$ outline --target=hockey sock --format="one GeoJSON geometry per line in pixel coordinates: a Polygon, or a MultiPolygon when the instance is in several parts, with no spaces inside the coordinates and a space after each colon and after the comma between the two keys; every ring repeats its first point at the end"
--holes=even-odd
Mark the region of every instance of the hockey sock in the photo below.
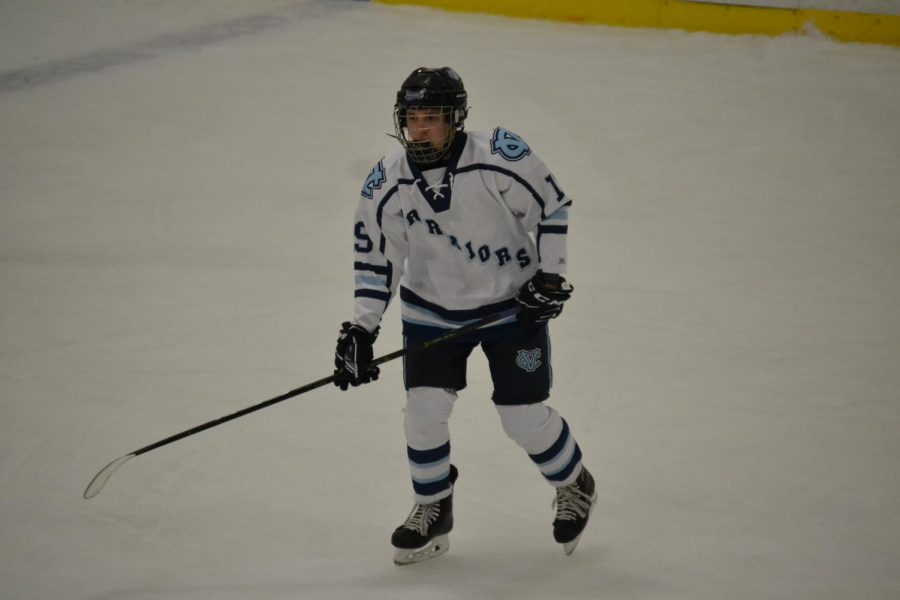
{"type": "Polygon", "coordinates": [[[456,397],[455,392],[441,388],[417,387],[408,390],[404,424],[407,444],[407,453],[415,500],[418,504],[428,504],[449,496],[451,492],[450,475],[450,447],[449,419],[456,397]]]}
{"type": "Polygon", "coordinates": [[[497,406],[503,427],[508,436],[524,449],[549,483],[555,487],[560,487],[571,484],[576,480],[581,469],[582,457],[581,451],[566,422],[558,412],[542,403],[524,405],[497,406]]]}

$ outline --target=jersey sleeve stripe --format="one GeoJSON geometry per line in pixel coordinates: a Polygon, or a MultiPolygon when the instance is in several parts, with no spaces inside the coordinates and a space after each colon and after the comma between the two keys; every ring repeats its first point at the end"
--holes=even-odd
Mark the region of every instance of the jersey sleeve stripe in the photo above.
{"type": "Polygon", "coordinates": [[[390,267],[386,265],[378,265],[362,262],[354,262],[354,269],[358,271],[371,271],[377,274],[384,275],[390,275],[390,267]]]}
{"type": "Polygon", "coordinates": [[[355,283],[357,287],[368,286],[381,288],[384,287],[384,282],[376,277],[370,277],[358,275],[355,278],[355,283]]]}
{"type": "Polygon", "coordinates": [[[386,290],[390,290],[392,283],[393,271],[392,264],[378,265],[358,261],[354,263],[354,268],[356,272],[355,279],[357,287],[364,286],[370,286],[386,290]],[[380,275],[383,279],[379,278],[380,275]]]}
{"type": "Polygon", "coordinates": [[[549,215],[542,221],[545,223],[568,223],[568,204],[567,206],[562,207],[549,215]]]}
{"type": "Polygon", "coordinates": [[[389,302],[391,295],[389,292],[385,292],[376,290],[368,289],[357,289],[354,294],[354,297],[358,298],[362,297],[375,299],[384,301],[385,303],[389,302]]]}
{"type": "Polygon", "coordinates": [[[538,230],[538,234],[568,234],[568,225],[538,225],[537,232],[538,230]]]}

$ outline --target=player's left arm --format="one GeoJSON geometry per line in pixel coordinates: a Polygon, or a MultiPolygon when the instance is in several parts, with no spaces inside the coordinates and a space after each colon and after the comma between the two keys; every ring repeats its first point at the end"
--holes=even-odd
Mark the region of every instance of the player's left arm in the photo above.
{"type": "Polygon", "coordinates": [[[524,140],[503,129],[499,135],[495,130],[493,145],[499,155],[509,161],[506,166],[511,175],[505,181],[504,199],[521,221],[525,229],[534,235],[538,253],[539,269],[531,279],[523,284],[515,297],[520,306],[519,319],[530,322],[545,322],[560,315],[564,304],[571,296],[574,288],[564,277],[568,264],[567,250],[569,219],[572,200],[563,190],[544,162],[532,152],[524,140]]]}
{"type": "Polygon", "coordinates": [[[567,270],[567,246],[570,210],[573,202],[562,188],[553,174],[544,162],[532,152],[515,166],[522,185],[512,186],[520,197],[518,201],[522,209],[522,218],[525,228],[533,233],[537,247],[540,268],[543,272],[564,275],[567,270]]]}
{"type": "Polygon", "coordinates": [[[545,272],[561,275],[567,271],[567,243],[569,212],[572,202],[544,162],[534,153],[526,141],[516,134],[502,127],[494,128],[490,142],[490,160],[494,162],[497,186],[508,208],[521,222],[525,230],[533,235],[538,248],[540,269],[545,272]]]}
{"type": "Polygon", "coordinates": [[[569,221],[569,215],[572,202],[559,187],[552,175],[548,172],[545,181],[550,190],[544,190],[545,198],[547,193],[553,194],[553,199],[545,201],[543,210],[535,229],[535,239],[537,245],[541,270],[546,273],[565,274],[567,270],[567,248],[569,221]]]}
{"type": "Polygon", "coordinates": [[[564,304],[571,296],[574,289],[564,276],[567,270],[568,259],[567,252],[569,213],[572,202],[559,186],[553,176],[542,162],[538,160],[535,166],[540,182],[534,181],[532,187],[538,191],[542,202],[535,202],[540,208],[539,212],[531,210],[531,218],[538,220],[534,228],[540,268],[535,275],[521,287],[515,298],[521,307],[517,318],[523,321],[542,323],[560,315],[564,304]]]}

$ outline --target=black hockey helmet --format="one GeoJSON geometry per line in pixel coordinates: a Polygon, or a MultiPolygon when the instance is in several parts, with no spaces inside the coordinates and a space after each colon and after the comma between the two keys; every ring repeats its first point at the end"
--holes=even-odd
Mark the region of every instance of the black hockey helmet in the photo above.
{"type": "Polygon", "coordinates": [[[396,137],[414,160],[419,163],[435,163],[447,154],[457,131],[463,130],[468,110],[467,103],[467,94],[461,77],[450,67],[431,68],[419,67],[406,78],[397,94],[394,110],[394,117],[396,137]],[[439,109],[445,121],[452,126],[447,140],[442,148],[435,148],[429,144],[423,144],[410,140],[406,126],[406,116],[408,109],[431,108],[439,109]]]}
{"type": "Polygon", "coordinates": [[[416,107],[436,107],[449,106],[460,113],[455,116],[454,124],[460,126],[465,118],[467,110],[467,94],[461,77],[450,67],[433,68],[419,67],[406,78],[397,94],[395,107],[411,108],[416,107]]]}

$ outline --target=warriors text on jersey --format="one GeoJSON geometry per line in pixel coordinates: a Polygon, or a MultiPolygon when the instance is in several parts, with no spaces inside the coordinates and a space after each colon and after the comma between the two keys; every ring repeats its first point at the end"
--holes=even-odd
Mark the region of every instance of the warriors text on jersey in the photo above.
{"type": "Polygon", "coordinates": [[[513,298],[520,286],[538,271],[565,274],[568,213],[572,201],[561,189],[546,166],[520,137],[500,127],[491,132],[458,133],[445,166],[422,171],[399,149],[381,159],[371,171],[363,186],[354,224],[355,270],[355,322],[373,332],[398,288],[405,335],[426,335],[461,326],[492,313],[508,311],[509,315],[494,325],[512,322],[516,305],[513,298]]]}

